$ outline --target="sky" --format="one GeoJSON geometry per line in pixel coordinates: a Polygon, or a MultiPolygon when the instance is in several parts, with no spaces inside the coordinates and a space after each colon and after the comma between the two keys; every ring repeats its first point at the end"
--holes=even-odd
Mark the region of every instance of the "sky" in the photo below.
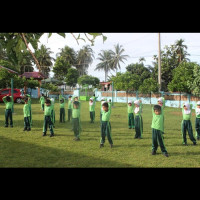
{"type": "MultiPolygon", "coordinates": [[[[99,62],[98,58],[98,54],[103,50],[114,50],[114,45],[118,44],[122,45],[125,51],[124,54],[129,55],[126,62],[121,64],[121,72],[126,72],[126,66],[132,63],[135,63],[139,61],[139,58],[144,57],[146,61],[143,63],[146,65],[152,65],[153,59],[153,55],[158,55],[158,33],[147,32],[139,33],[130,33],[103,33],[108,39],[103,43],[102,37],[97,37],[95,40],[94,46],[92,46],[94,53],[95,58],[92,63],[88,69],[88,74],[97,77],[102,81],[104,81],[105,74],[104,71],[96,71],[94,70],[96,66],[99,62]]],[[[186,42],[183,43],[188,46],[187,52],[191,55],[187,57],[193,62],[196,62],[200,64],[200,33],[160,33],[161,37],[161,50],[167,45],[169,46],[175,43],[176,40],[182,39],[186,42]]],[[[40,44],[39,46],[43,44],[47,47],[53,52],[51,56],[56,59],[56,54],[66,45],[72,48],[76,51],[80,50],[84,45],[91,44],[90,42],[80,40],[78,45],[71,33],[67,33],[65,39],[54,32],[49,39],[46,32],[40,39],[40,44]]],[[[117,72],[112,71],[108,75],[114,74],[117,72]]],[[[85,38],[83,32],[81,37],[85,38]]],[[[78,36],[78,33],[74,33],[74,35],[78,36]]],[[[53,76],[53,72],[50,72],[51,76],[53,76]]]]}

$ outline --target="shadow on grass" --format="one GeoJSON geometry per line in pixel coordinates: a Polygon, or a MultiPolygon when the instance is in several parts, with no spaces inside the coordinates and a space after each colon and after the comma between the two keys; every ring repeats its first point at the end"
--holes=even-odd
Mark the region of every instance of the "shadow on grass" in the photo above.
{"type": "MultiPolygon", "coordinates": [[[[123,168],[123,167],[127,167],[127,164],[125,165],[121,163],[108,160],[107,159],[97,158],[83,154],[84,153],[78,153],[70,152],[67,148],[62,150],[51,147],[46,147],[26,142],[21,142],[6,138],[1,136],[0,139],[0,152],[1,150],[0,158],[1,162],[0,163],[0,167],[19,168],[29,167],[38,168],[71,168],[69,167],[78,168],[88,168],[92,167],[96,168],[100,167],[107,168],[113,167],[115,168],[119,167],[123,168]]],[[[132,165],[128,166],[129,167],[135,167],[132,165]]]]}

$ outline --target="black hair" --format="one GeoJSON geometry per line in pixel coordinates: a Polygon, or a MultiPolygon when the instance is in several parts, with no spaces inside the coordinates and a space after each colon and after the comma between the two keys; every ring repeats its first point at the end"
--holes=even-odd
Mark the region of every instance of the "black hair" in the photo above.
{"type": "Polygon", "coordinates": [[[95,97],[95,93],[93,96],[95,97]]]}
{"type": "Polygon", "coordinates": [[[61,100],[60,98],[60,103],[63,103],[64,101],[63,97],[61,100]]]}
{"type": "Polygon", "coordinates": [[[73,97],[71,96],[70,94],[69,98],[73,97]]]}
{"type": "Polygon", "coordinates": [[[79,106],[79,102],[78,101],[74,101],[73,103],[74,105],[79,106]]]}
{"type": "Polygon", "coordinates": [[[43,92],[41,95],[44,96],[43,92]]]}
{"type": "Polygon", "coordinates": [[[154,109],[153,107],[154,111],[156,110],[161,111],[161,106],[159,105],[154,105],[154,109]]]}
{"type": "Polygon", "coordinates": [[[25,97],[24,98],[25,103],[27,100],[28,102],[28,97],[27,96],[25,97]]]}
{"type": "Polygon", "coordinates": [[[45,103],[47,104],[51,104],[51,100],[50,99],[46,99],[45,103]]]}
{"type": "Polygon", "coordinates": [[[11,100],[10,96],[6,96],[6,101],[10,102],[11,100]]]}
{"type": "Polygon", "coordinates": [[[109,106],[107,102],[105,102],[101,105],[108,108],[109,106]]]}

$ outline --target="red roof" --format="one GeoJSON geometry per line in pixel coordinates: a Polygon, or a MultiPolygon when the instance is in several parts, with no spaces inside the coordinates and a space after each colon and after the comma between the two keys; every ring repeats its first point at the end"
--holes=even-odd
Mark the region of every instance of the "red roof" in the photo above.
{"type": "Polygon", "coordinates": [[[0,66],[0,68],[4,68],[5,69],[11,73],[14,73],[19,74],[15,71],[10,69],[3,66],[0,66]]]}
{"type": "Polygon", "coordinates": [[[24,77],[23,76],[26,78],[30,78],[33,77],[35,79],[40,79],[47,78],[45,75],[40,72],[25,72],[20,76],[24,77]]]}
{"type": "Polygon", "coordinates": [[[107,85],[113,83],[111,82],[100,82],[101,85],[107,85]]]}

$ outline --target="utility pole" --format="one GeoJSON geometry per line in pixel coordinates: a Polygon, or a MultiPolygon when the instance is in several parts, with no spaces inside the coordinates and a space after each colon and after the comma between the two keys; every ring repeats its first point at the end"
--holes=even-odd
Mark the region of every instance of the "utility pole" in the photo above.
{"type": "Polygon", "coordinates": [[[158,33],[158,79],[159,89],[159,93],[161,90],[161,44],[160,37],[160,33],[158,33]]]}

